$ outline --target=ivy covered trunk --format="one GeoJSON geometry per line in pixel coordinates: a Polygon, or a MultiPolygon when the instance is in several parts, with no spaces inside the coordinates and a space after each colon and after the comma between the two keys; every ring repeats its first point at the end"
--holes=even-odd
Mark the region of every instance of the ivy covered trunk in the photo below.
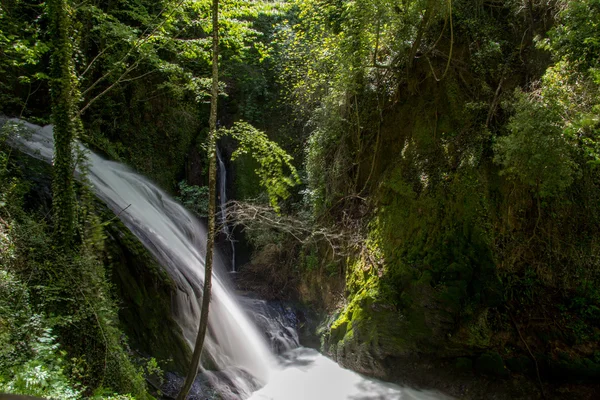
{"type": "Polygon", "coordinates": [[[49,0],[48,5],[48,10],[50,21],[52,44],[51,75],[52,119],[54,126],[54,144],[55,148],[53,166],[53,205],[55,216],[56,233],[61,244],[66,247],[73,241],[75,218],[74,163],[72,143],[76,132],[75,102],[76,98],[76,79],[74,75],[72,42],[69,36],[70,26],[69,4],[67,0],[49,0]]]}

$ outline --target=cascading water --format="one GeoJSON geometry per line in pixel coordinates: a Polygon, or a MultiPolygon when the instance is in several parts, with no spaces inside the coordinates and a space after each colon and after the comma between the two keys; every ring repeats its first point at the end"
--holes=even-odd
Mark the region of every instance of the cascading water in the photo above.
{"type": "MultiPolygon", "coordinates": [[[[191,347],[195,341],[200,313],[199,299],[204,278],[204,259],[206,239],[206,230],[196,218],[168,195],[152,183],[122,164],[106,160],[91,152],[87,152],[88,166],[88,178],[97,196],[106,203],[153,254],[165,268],[177,286],[174,300],[175,317],[191,347]]],[[[209,334],[205,342],[205,351],[222,372],[235,384],[240,395],[247,396],[256,388],[256,383],[238,370],[245,370],[261,384],[266,383],[277,363],[275,358],[265,340],[236,302],[235,297],[226,286],[221,275],[223,264],[218,255],[215,259],[215,269],[209,317],[209,334]]],[[[17,138],[19,147],[30,155],[51,162],[53,155],[52,126],[42,128],[28,123],[22,124],[30,132],[17,138]]]]}
{"type": "Polygon", "coordinates": [[[236,273],[235,254],[235,245],[230,228],[227,223],[227,213],[226,209],[227,199],[226,189],[227,183],[227,177],[226,168],[219,148],[217,145],[217,155],[219,178],[218,180],[219,188],[220,213],[219,214],[223,232],[225,233],[227,239],[230,243],[231,249],[231,271],[236,273]]]}
{"type": "MultiPolygon", "coordinates": [[[[209,334],[205,342],[205,350],[229,384],[229,398],[242,398],[279,400],[420,399],[440,399],[445,397],[437,393],[416,391],[369,379],[345,369],[313,350],[297,347],[297,336],[287,326],[288,334],[271,334],[278,338],[279,348],[288,351],[282,356],[275,355],[262,334],[242,309],[236,296],[227,288],[221,260],[217,254],[209,321],[209,334]]],[[[107,204],[162,264],[177,286],[174,302],[176,313],[175,317],[190,345],[194,342],[200,313],[199,300],[204,277],[205,227],[184,208],[151,182],[122,164],[106,160],[87,150],[88,178],[97,196],[107,204]]],[[[26,128],[30,132],[11,137],[12,144],[34,157],[52,162],[53,150],[52,126],[41,127],[14,119],[14,123],[26,128]]],[[[269,334],[273,325],[268,313],[262,313],[260,326],[269,334]]],[[[257,306],[250,306],[250,312],[261,313],[257,306]]],[[[0,128],[7,122],[0,116],[0,128]]],[[[245,299],[250,302],[256,305],[256,301],[245,299]]]]}

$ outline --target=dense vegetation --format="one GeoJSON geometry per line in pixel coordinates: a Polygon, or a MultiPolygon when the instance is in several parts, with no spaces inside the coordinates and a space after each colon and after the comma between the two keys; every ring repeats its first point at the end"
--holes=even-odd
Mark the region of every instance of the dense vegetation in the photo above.
{"type": "MultiPolygon", "coordinates": [[[[233,211],[252,249],[252,260],[242,271],[241,285],[270,298],[302,301],[325,313],[320,329],[323,350],[343,365],[371,375],[443,388],[463,397],[458,385],[471,385],[471,397],[480,398],[488,386],[507,387],[507,396],[570,395],[548,382],[586,384],[600,377],[600,0],[333,0],[283,1],[221,0],[219,145],[228,159],[232,194],[239,202],[233,211]]],[[[14,0],[0,2],[0,114],[40,123],[52,123],[113,160],[123,161],[179,197],[188,208],[205,218],[208,201],[206,144],[211,80],[210,1],[132,0],[98,2],[14,0]]],[[[167,313],[169,280],[155,265],[145,278],[139,267],[153,264],[139,244],[115,245],[116,222],[94,199],[84,183],[72,183],[72,160],[57,159],[52,169],[19,154],[6,143],[19,127],[5,124],[0,133],[0,391],[60,398],[150,398],[144,377],[157,372],[157,361],[131,349],[130,344],[174,369],[166,354],[151,354],[152,342],[140,327],[123,324],[124,302],[167,313]],[[114,273],[124,264],[136,264],[135,279],[114,273]],[[147,305],[140,298],[149,293],[164,293],[147,305]]],[[[160,325],[157,318],[129,324],[160,325]]]]}

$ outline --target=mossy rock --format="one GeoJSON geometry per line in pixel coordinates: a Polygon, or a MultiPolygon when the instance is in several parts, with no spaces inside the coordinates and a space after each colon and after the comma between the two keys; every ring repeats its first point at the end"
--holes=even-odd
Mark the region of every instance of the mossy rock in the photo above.
{"type": "Polygon", "coordinates": [[[485,374],[499,376],[505,376],[509,374],[504,365],[504,362],[501,356],[496,352],[488,352],[479,356],[476,361],[475,366],[476,371],[485,374]]]}
{"type": "Polygon", "coordinates": [[[463,317],[459,328],[455,334],[453,334],[451,340],[456,346],[463,347],[467,350],[475,352],[480,352],[489,349],[493,332],[490,328],[487,320],[488,316],[488,309],[486,308],[471,313],[475,314],[468,319],[463,317]]]}
{"type": "Polygon", "coordinates": [[[431,330],[427,325],[427,321],[422,313],[403,313],[390,304],[378,298],[378,293],[374,290],[363,290],[355,295],[350,302],[331,325],[324,348],[332,357],[345,367],[364,373],[381,377],[385,377],[387,373],[384,367],[386,358],[411,357],[428,348],[423,343],[425,338],[431,337],[431,330]]]}
{"type": "Polygon", "coordinates": [[[342,321],[334,325],[332,327],[330,331],[330,338],[333,342],[337,342],[341,340],[345,337],[348,325],[348,321],[342,321]]]}

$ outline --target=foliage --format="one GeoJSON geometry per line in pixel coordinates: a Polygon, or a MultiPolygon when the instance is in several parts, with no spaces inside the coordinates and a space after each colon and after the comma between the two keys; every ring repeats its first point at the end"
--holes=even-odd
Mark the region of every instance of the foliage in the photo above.
{"type": "Polygon", "coordinates": [[[600,104],[598,100],[600,92],[600,66],[597,55],[600,50],[598,19],[600,14],[600,3],[596,0],[580,0],[565,3],[558,17],[559,23],[549,33],[549,37],[540,43],[540,47],[552,52],[557,62],[547,70],[542,81],[542,93],[559,111],[563,121],[564,134],[572,144],[583,152],[587,162],[596,165],[600,164],[600,104]]]}
{"type": "Polygon", "coordinates": [[[43,63],[43,59],[49,48],[42,25],[39,23],[42,18],[44,11],[43,4],[37,1],[19,0],[8,2],[3,2],[0,6],[0,55],[0,73],[3,77],[0,81],[0,112],[13,112],[17,111],[23,114],[27,109],[31,94],[37,92],[47,79],[47,72],[39,68],[43,63]]]}
{"type": "Polygon", "coordinates": [[[26,286],[17,280],[13,274],[5,270],[0,270],[0,304],[2,327],[0,335],[0,342],[2,350],[0,354],[0,391],[10,393],[40,396],[51,399],[78,399],[81,393],[81,385],[73,384],[64,371],[66,352],[60,350],[48,322],[40,315],[33,312],[26,286]],[[14,299],[20,300],[15,304],[14,299]]]}
{"type": "MultiPolygon", "coordinates": [[[[199,101],[204,101],[209,97],[210,41],[207,37],[212,29],[209,13],[211,1],[162,1],[158,4],[141,0],[136,2],[124,3],[112,7],[97,3],[87,3],[78,9],[82,19],[94,27],[83,39],[85,44],[102,43],[101,47],[94,50],[97,57],[80,66],[85,69],[86,80],[93,77],[84,93],[100,85],[120,84],[153,74],[163,75],[166,80],[160,86],[181,97],[187,91],[199,101]]],[[[220,30],[223,57],[232,60],[242,59],[260,33],[252,27],[252,20],[260,14],[276,13],[277,4],[262,2],[232,1],[225,4],[221,12],[222,22],[220,30]]],[[[95,93],[103,93],[100,87],[95,93]]]]}
{"type": "Polygon", "coordinates": [[[44,224],[39,224],[24,214],[15,228],[16,245],[19,250],[13,266],[23,274],[28,274],[35,295],[36,305],[52,316],[50,320],[73,361],[80,360],[72,364],[71,368],[76,368],[80,380],[86,387],[107,386],[125,393],[129,392],[143,399],[146,395],[145,383],[137,367],[133,365],[130,359],[117,322],[116,306],[111,296],[111,288],[102,264],[95,254],[96,246],[83,246],[74,254],[57,253],[53,245],[52,237],[46,233],[48,227],[44,224]],[[24,249],[33,249],[37,250],[24,253],[24,249]],[[73,330],[70,326],[78,326],[77,330],[73,330]]]}
{"type": "Polygon", "coordinates": [[[220,129],[220,135],[228,135],[237,140],[239,145],[232,155],[233,160],[242,155],[247,154],[251,155],[257,162],[259,166],[255,171],[260,180],[260,184],[267,190],[271,206],[278,212],[280,208],[278,204],[280,199],[285,199],[290,196],[290,188],[299,183],[300,179],[298,174],[292,163],[292,157],[274,142],[270,140],[265,133],[244,122],[239,122],[234,124],[231,129],[220,129]],[[290,170],[290,176],[284,171],[290,170]]]}
{"type": "MultiPolygon", "coordinates": [[[[165,1],[157,4],[153,2],[141,1],[133,3],[124,3],[114,7],[91,3],[84,4],[78,11],[85,20],[92,24],[93,28],[83,39],[87,43],[102,43],[102,47],[95,49],[96,57],[81,66],[84,70],[84,75],[93,77],[84,93],[89,92],[103,93],[101,89],[94,89],[99,85],[121,84],[153,75],[163,76],[157,86],[184,100],[184,95],[192,95],[195,101],[206,102],[210,93],[210,42],[208,36],[212,29],[209,13],[211,1],[165,1]]],[[[222,22],[220,29],[223,62],[235,63],[245,58],[261,33],[253,28],[253,20],[259,16],[277,13],[278,4],[269,2],[232,1],[225,4],[220,13],[222,22]]]]}
{"type": "Polygon", "coordinates": [[[562,9],[558,17],[558,23],[549,33],[548,39],[543,42],[543,48],[552,51],[556,58],[572,64],[581,72],[587,73],[596,70],[600,65],[598,54],[600,50],[600,27],[597,22],[600,17],[600,0],[577,0],[575,1],[561,1],[562,9]]]}
{"type": "MultiPolygon", "coordinates": [[[[210,1],[165,0],[158,2],[136,0],[107,3],[95,1],[82,3],[70,8],[69,17],[74,21],[69,32],[73,42],[75,72],[82,96],[76,96],[85,129],[81,134],[81,139],[109,154],[113,158],[123,160],[169,189],[177,185],[188,152],[207,112],[205,105],[208,99],[210,78],[210,41],[207,37],[212,28],[209,16],[210,1]]],[[[0,19],[0,50],[3,56],[0,62],[0,111],[13,115],[30,116],[48,122],[48,54],[50,38],[47,27],[50,14],[42,1],[19,0],[3,3],[0,19]]],[[[250,104],[267,92],[262,66],[265,44],[270,42],[266,32],[272,28],[270,22],[278,17],[283,3],[266,1],[242,1],[227,2],[221,10],[222,78],[220,85],[223,96],[229,86],[245,97],[247,116],[258,115],[258,111],[250,112],[250,104]]]]}
{"type": "Polygon", "coordinates": [[[413,52],[411,42],[419,46],[423,28],[419,24],[433,24],[434,20],[445,17],[447,5],[442,2],[423,0],[405,2],[401,5],[389,0],[361,0],[348,2],[331,0],[294,1],[289,20],[283,22],[278,30],[275,50],[281,52],[281,77],[283,85],[287,92],[287,101],[293,102],[299,112],[306,114],[315,109],[324,98],[330,95],[340,98],[345,92],[356,93],[381,70],[400,69],[407,65],[413,52]]]}
{"type": "Polygon", "coordinates": [[[437,48],[441,38],[453,35],[451,12],[453,2],[439,2],[424,0],[407,1],[400,4],[387,0],[330,1],[295,1],[289,12],[289,18],[278,26],[271,56],[279,62],[278,69],[285,102],[304,129],[305,170],[307,179],[306,201],[317,216],[324,215],[337,201],[358,195],[373,187],[375,181],[384,110],[399,96],[406,84],[411,92],[421,71],[415,72],[415,55],[428,62],[427,69],[440,53],[437,48]]]}
{"type": "Polygon", "coordinates": [[[573,159],[569,144],[564,138],[560,115],[550,104],[546,104],[522,93],[517,93],[518,98],[515,105],[517,112],[508,125],[510,135],[498,139],[495,147],[496,153],[495,160],[503,166],[502,174],[515,177],[523,184],[527,186],[540,198],[558,196],[571,185],[577,171],[577,166],[573,159]]]}
{"type": "Polygon", "coordinates": [[[208,210],[208,187],[204,186],[200,187],[195,185],[190,185],[185,181],[180,181],[178,185],[180,195],[176,198],[185,205],[185,207],[201,217],[206,217],[208,210]]]}
{"type": "MultiPolygon", "coordinates": [[[[0,333],[0,343],[2,347],[0,354],[0,392],[35,396],[59,400],[81,398],[85,388],[72,364],[75,359],[67,360],[67,353],[57,342],[58,338],[52,331],[50,320],[33,311],[34,306],[30,300],[29,292],[25,284],[17,280],[14,274],[6,270],[0,270],[0,306],[2,326],[0,333]],[[19,300],[16,304],[14,298],[19,300]]],[[[99,400],[119,400],[134,399],[129,395],[103,395],[97,394],[92,397],[99,400]]]]}

